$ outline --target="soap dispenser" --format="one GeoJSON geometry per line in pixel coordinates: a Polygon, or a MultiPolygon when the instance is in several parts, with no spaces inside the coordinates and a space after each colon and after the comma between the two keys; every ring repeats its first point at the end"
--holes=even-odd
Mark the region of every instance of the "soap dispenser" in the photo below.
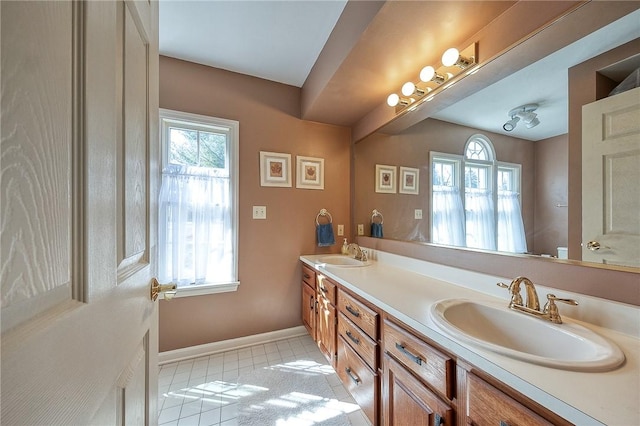
{"type": "Polygon", "coordinates": [[[347,238],[344,238],[343,243],[341,250],[341,253],[344,255],[348,255],[348,245],[347,238]]]}

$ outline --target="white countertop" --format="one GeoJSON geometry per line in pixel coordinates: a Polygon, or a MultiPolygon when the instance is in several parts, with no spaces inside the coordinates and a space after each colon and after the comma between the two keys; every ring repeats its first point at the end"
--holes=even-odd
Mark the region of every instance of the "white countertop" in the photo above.
{"type": "MultiPolygon", "coordinates": [[[[560,306],[561,316],[575,320],[589,318],[589,323],[579,322],[617,344],[625,354],[626,360],[622,366],[609,372],[581,372],[561,370],[537,365],[517,360],[455,341],[440,332],[430,318],[429,307],[441,299],[464,298],[479,301],[501,301],[508,305],[508,292],[494,285],[498,280],[509,283],[508,279],[493,277],[384,253],[370,251],[373,264],[363,267],[343,267],[318,264],[319,255],[300,256],[302,261],[405,323],[450,352],[483,370],[514,389],[577,425],[640,425],[640,308],[562,291],[555,291],[558,297],[573,297],[581,303],[580,310],[570,307],[560,306]],[[594,315],[593,309],[598,309],[603,315],[594,315]]],[[[539,295],[547,288],[536,285],[539,295]]]]}

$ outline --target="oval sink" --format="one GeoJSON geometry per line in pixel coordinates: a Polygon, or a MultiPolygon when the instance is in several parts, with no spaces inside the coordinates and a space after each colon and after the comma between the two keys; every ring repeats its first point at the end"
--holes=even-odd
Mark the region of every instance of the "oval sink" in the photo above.
{"type": "Polygon", "coordinates": [[[457,340],[520,360],[551,367],[568,370],[591,371],[602,371],[614,369],[624,362],[625,356],[619,347],[587,328],[565,319],[563,324],[554,324],[545,320],[514,311],[506,307],[483,302],[482,303],[461,299],[449,299],[438,302],[431,306],[430,315],[437,326],[448,335],[457,340]]]}
{"type": "Polygon", "coordinates": [[[367,266],[371,264],[369,261],[365,262],[356,259],[345,255],[330,255],[319,258],[316,263],[329,265],[333,266],[350,267],[358,267],[367,266]]]}

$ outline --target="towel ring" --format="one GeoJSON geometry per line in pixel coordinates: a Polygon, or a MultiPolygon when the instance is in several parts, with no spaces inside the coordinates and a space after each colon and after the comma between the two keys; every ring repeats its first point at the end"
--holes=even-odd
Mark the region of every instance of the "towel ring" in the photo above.
{"type": "Polygon", "coordinates": [[[316,225],[319,225],[319,219],[322,215],[324,217],[328,216],[328,223],[332,223],[332,217],[330,213],[325,209],[324,208],[320,210],[320,211],[316,217],[316,225]]]}
{"type": "Polygon", "coordinates": [[[372,215],[371,219],[372,223],[376,223],[374,221],[375,217],[379,216],[380,218],[380,224],[383,224],[383,220],[384,221],[382,213],[380,212],[376,209],[375,209],[372,211],[372,215]]]}

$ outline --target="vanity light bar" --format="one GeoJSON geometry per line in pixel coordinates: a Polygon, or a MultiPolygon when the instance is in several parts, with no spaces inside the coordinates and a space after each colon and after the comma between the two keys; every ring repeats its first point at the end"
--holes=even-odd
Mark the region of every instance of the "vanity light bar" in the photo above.
{"type": "Polygon", "coordinates": [[[453,79],[461,75],[462,78],[473,73],[471,67],[477,64],[477,50],[478,44],[477,42],[460,51],[454,48],[447,49],[442,57],[442,66],[437,69],[431,66],[425,66],[421,71],[419,75],[419,82],[406,82],[402,87],[400,91],[401,95],[394,93],[390,94],[387,99],[387,105],[396,108],[396,114],[404,110],[411,104],[410,110],[414,110],[425,100],[425,95],[429,94],[427,101],[431,101],[435,94],[453,85],[453,79]]]}

